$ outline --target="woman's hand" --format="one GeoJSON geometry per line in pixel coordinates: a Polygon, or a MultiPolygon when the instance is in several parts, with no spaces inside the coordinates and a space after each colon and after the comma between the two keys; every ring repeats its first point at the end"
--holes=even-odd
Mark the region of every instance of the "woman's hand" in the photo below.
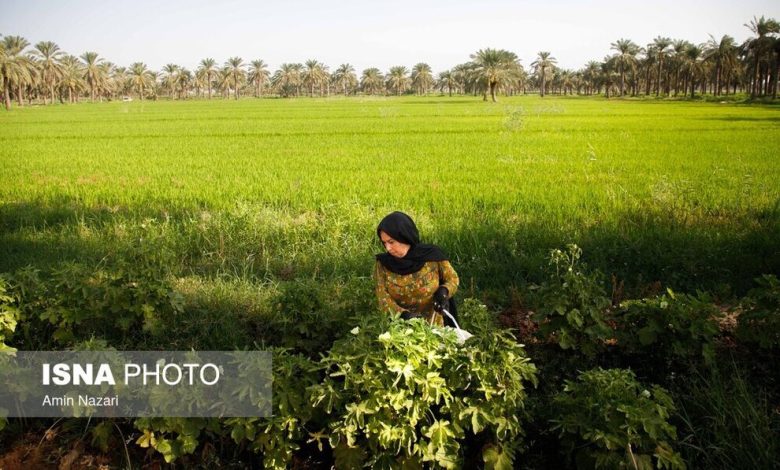
{"type": "Polygon", "coordinates": [[[416,318],[422,318],[423,316],[422,314],[409,312],[410,311],[403,311],[401,314],[400,318],[403,320],[410,320],[416,318]]]}
{"type": "Polygon", "coordinates": [[[448,289],[444,286],[440,286],[435,292],[433,296],[433,307],[435,311],[441,313],[447,306],[447,302],[449,295],[448,289]]]}

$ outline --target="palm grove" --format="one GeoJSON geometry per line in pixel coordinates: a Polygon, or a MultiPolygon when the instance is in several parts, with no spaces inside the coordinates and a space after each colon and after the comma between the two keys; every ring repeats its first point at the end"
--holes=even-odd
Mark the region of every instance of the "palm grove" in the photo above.
{"type": "Polygon", "coordinates": [[[72,103],[87,98],[92,101],[134,96],[139,99],[229,98],[275,96],[287,97],[341,94],[391,95],[441,93],[478,95],[496,102],[498,94],[539,93],[621,96],[696,96],[696,92],[717,95],[747,93],[752,98],[769,96],[776,99],[780,72],[780,26],[776,20],[760,17],[745,24],[752,36],[740,45],[731,36],[713,37],[701,44],[658,36],[644,48],[629,39],[619,39],[611,44],[610,53],[601,61],[590,61],[580,70],[561,69],[551,52],[541,51],[527,69],[523,66],[515,53],[501,49],[481,49],[470,56],[471,60],[435,75],[428,63],[419,63],[410,68],[402,65],[391,67],[386,73],[377,68],[366,68],[359,77],[351,64],[342,64],[333,70],[315,59],[302,63],[283,63],[272,74],[264,60],[245,61],[242,57],[231,57],[221,65],[212,58],[203,59],[194,71],[170,62],[157,73],[140,61],[125,67],[117,66],[94,52],[86,52],[78,57],[65,53],[54,42],[42,41],[32,46],[23,36],[0,37],[0,68],[5,109],[28,104],[72,103]]]}

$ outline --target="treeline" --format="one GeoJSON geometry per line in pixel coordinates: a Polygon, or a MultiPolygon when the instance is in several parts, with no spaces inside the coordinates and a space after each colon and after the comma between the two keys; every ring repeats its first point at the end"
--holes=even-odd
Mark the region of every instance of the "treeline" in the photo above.
{"type": "Polygon", "coordinates": [[[658,36],[644,47],[622,38],[611,44],[610,53],[600,61],[592,60],[579,70],[560,69],[550,52],[540,52],[528,68],[523,66],[515,53],[506,50],[482,49],[471,55],[470,60],[435,75],[428,63],[419,63],[410,68],[398,65],[383,73],[379,68],[367,68],[358,76],[352,64],[341,64],[334,70],[314,59],[302,63],[284,63],[272,74],[264,60],[245,61],[239,57],[231,57],[221,66],[212,58],[203,59],[195,71],[172,63],[155,72],[139,61],[127,67],[118,66],[90,51],[78,57],[65,53],[54,42],[42,41],[33,46],[22,36],[4,36],[0,42],[0,70],[5,108],[9,110],[14,102],[20,107],[28,103],[73,103],[87,98],[93,101],[125,98],[154,99],[165,97],[172,99],[254,96],[327,96],[334,94],[394,95],[439,93],[482,95],[485,100],[498,94],[541,93],[622,96],[694,96],[698,93],[714,95],[748,93],[752,98],[769,96],[777,98],[780,69],[780,25],[777,20],[761,16],[745,24],[753,35],[740,45],[728,34],[700,44],[658,36]]]}

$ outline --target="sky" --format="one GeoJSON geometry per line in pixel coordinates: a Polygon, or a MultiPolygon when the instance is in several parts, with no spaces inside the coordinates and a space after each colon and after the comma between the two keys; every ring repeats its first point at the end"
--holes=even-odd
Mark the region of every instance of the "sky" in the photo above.
{"type": "Polygon", "coordinates": [[[589,60],[600,60],[611,53],[610,44],[623,37],[645,46],[657,35],[699,43],[728,34],[741,43],[751,34],[744,24],[762,15],[780,20],[780,0],[753,0],[667,1],[636,2],[605,0],[580,1],[564,0],[533,1],[485,0],[481,1],[401,0],[391,1],[239,0],[161,0],[149,1],[84,0],[62,1],[38,0],[0,0],[0,35],[21,35],[33,44],[44,39],[56,42],[63,51],[78,56],[90,50],[122,67],[140,60],[156,71],[171,62],[195,70],[202,58],[211,57],[221,64],[235,55],[247,62],[262,58],[273,70],[285,62],[302,62],[315,58],[334,70],[342,63],[350,63],[359,74],[364,68],[377,67],[384,72],[396,65],[411,66],[426,61],[436,73],[469,60],[469,55],[486,47],[507,49],[517,54],[527,68],[540,51],[549,51],[562,68],[579,69],[589,60]]]}

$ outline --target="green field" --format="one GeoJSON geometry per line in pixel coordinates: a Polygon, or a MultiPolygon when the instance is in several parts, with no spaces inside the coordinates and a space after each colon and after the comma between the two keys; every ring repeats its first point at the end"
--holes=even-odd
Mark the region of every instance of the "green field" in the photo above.
{"type": "Polygon", "coordinates": [[[397,467],[403,459],[440,459],[451,467],[473,468],[502,459],[504,468],[561,468],[581,449],[597,449],[595,441],[607,442],[601,454],[627,465],[636,456],[661,466],[657,442],[669,436],[664,458],[695,468],[773,468],[780,454],[777,383],[779,281],[767,275],[755,291],[757,276],[780,273],[780,107],[770,105],[528,96],[484,104],[478,97],[376,98],[106,103],[24,108],[0,115],[0,349],[270,350],[274,359],[274,416],[257,420],[163,418],[87,420],[0,419],[0,457],[28,454],[47,437],[42,455],[90,439],[90,452],[110,456],[115,467],[178,459],[183,468],[242,468],[261,459],[266,468],[288,468],[295,462],[309,462],[311,468],[353,468],[365,449],[368,465],[382,459],[397,467]],[[461,348],[418,320],[407,324],[378,313],[370,274],[380,245],[374,231],[379,220],[391,210],[404,210],[418,222],[424,240],[442,245],[460,275],[460,322],[476,336],[461,348]],[[651,383],[667,387],[673,400],[649,401],[651,383]],[[459,404],[448,407],[426,387],[440,387],[459,404]],[[335,441],[359,428],[356,448],[335,441]],[[358,404],[366,410],[368,427],[352,414],[358,404]],[[387,445],[366,429],[388,429],[387,445]],[[565,436],[552,426],[563,418],[571,424],[565,436]],[[572,242],[582,247],[584,264],[576,262],[572,242]],[[649,435],[621,443],[626,431],[649,435]],[[418,375],[400,383],[399,369],[418,375]],[[432,371],[431,357],[449,358],[432,371]],[[450,421],[458,434],[443,435],[450,421]],[[335,370],[353,371],[349,381],[335,370]]]}
{"type": "Polygon", "coordinates": [[[373,227],[389,210],[405,210],[416,219],[425,240],[441,244],[452,255],[466,285],[487,296],[534,280],[549,249],[578,242],[590,264],[635,286],[655,281],[680,288],[731,286],[743,290],[759,274],[779,271],[780,175],[780,109],[774,106],[539,97],[512,97],[493,105],[473,97],[383,98],[112,103],[20,109],[0,115],[0,228],[0,271],[12,271],[28,264],[44,268],[68,259],[101,261],[114,247],[127,245],[139,230],[151,231],[170,248],[175,276],[237,277],[254,283],[298,278],[333,279],[368,275],[378,246],[373,227]]]}

